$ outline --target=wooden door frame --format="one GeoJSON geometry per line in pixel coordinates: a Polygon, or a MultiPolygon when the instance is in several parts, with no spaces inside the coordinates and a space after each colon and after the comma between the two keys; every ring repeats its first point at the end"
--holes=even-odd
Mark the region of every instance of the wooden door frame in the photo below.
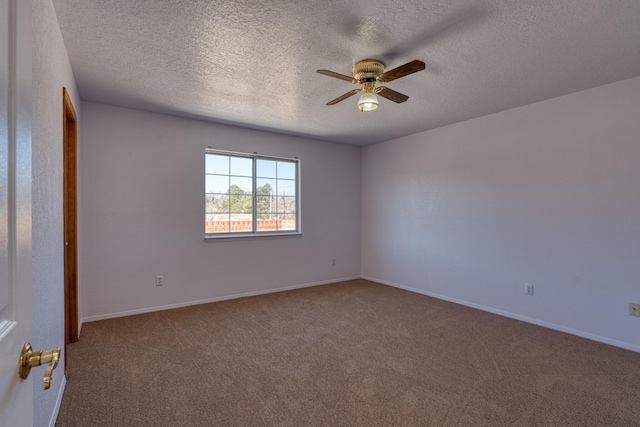
{"type": "MultiPolygon", "coordinates": [[[[77,277],[77,183],[76,177],[77,125],[77,117],[71,100],[67,90],[63,86],[63,199],[64,233],[64,290],[65,312],[65,350],[68,343],[72,343],[78,341],[78,300],[77,277]]],[[[65,372],[67,359],[65,351],[65,372]]]]}

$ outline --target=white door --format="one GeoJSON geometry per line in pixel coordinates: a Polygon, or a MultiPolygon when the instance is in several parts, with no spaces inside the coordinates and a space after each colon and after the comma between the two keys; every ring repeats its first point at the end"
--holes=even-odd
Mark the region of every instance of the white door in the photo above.
{"type": "Polygon", "coordinates": [[[0,0],[0,426],[33,426],[32,380],[35,375],[40,375],[40,370],[34,371],[26,381],[18,377],[18,362],[23,343],[30,341],[32,328],[31,246],[31,44],[31,0],[0,0]]]}

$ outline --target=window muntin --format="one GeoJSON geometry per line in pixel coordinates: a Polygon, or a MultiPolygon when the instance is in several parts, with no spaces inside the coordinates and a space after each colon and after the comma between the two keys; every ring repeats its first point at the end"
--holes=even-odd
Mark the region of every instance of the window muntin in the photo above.
{"type": "Polygon", "coordinates": [[[208,148],[205,154],[205,233],[207,237],[219,237],[239,235],[286,234],[299,232],[299,196],[298,191],[299,163],[298,159],[289,159],[220,151],[208,148]]]}

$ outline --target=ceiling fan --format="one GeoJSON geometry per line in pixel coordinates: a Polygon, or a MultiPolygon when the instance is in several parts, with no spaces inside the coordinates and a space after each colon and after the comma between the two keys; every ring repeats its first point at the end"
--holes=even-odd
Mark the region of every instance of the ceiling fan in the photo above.
{"type": "Polygon", "coordinates": [[[370,59],[365,59],[354,64],[352,68],[353,77],[326,70],[317,70],[318,73],[350,82],[350,83],[361,85],[361,88],[350,91],[326,104],[327,106],[334,105],[362,91],[363,93],[358,102],[358,107],[362,112],[372,111],[378,108],[378,101],[375,93],[397,103],[405,102],[409,97],[403,94],[383,86],[374,87],[377,84],[386,83],[425,69],[425,63],[418,60],[414,60],[410,62],[384,73],[384,65],[381,61],[370,59]]]}

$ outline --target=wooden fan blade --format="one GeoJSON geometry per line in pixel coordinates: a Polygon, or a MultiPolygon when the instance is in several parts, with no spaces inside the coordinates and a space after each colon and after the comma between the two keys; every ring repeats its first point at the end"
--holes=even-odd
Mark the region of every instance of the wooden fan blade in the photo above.
{"type": "Polygon", "coordinates": [[[391,81],[425,69],[425,63],[421,61],[417,60],[413,60],[413,61],[391,70],[384,73],[377,77],[377,81],[381,83],[389,82],[391,81]]]}
{"type": "Polygon", "coordinates": [[[409,99],[409,97],[403,94],[383,86],[376,88],[375,92],[381,96],[386,98],[394,102],[398,103],[402,103],[409,99]]]}
{"type": "Polygon", "coordinates": [[[351,91],[350,91],[335,99],[326,104],[328,106],[337,104],[337,103],[342,101],[347,98],[360,92],[360,89],[355,89],[351,91]]]}
{"type": "Polygon", "coordinates": [[[347,81],[351,83],[357,83],[355,79],[352,77],[341,74],[328,70],[317,70],[317,73],[336,78],[347,81]]]}

